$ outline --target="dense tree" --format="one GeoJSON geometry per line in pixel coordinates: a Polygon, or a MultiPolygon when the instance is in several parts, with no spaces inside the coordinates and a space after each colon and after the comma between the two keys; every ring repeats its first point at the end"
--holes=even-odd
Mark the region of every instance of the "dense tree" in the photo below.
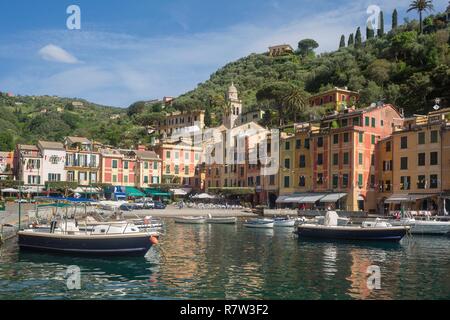
{"type": "Polygon", "coordinates": [[[127,111],[128,116],[132,116],[143,112],[145,109],[145,102],[143,101],[138,101],[140,102],[136,102],[129,106],[128,110],[127,111]]]}
{"type": "Polygon", "coordinates": [[[305,40],[301,40],[298,44],[298,51],[300,55],[304,57],[314,55],[314,50],[318,48],[320,46],[319,45],[315,40],[311,39],[303,39],[305,40]]]}
{"type": "Polygon", "coordinates": [[[384,28],[384,15],[383,11],[381,11],[379,17],[379,26],[377,31],[377,35],[378,37],[382,37],[384,34],[385,33],[384,28]]]}
{"type": "Polygon", "coordinates": [[[419,33],[422,34],[423,32],[423,13],[429,11],[434,10],[434,6],[432,0],[415,0],[413,1],[412,1],[407,11],[408,12],[413,11],[417,11],[419,14],[419,33]]]}
{"type": "Polygon", "coordinates": [[[277,110],[278,116],[278,120],[279,125],[284,125],[288,116],[287,112],[286,104],[284,103],[286,98],[294,89],[293,85],[285,82],[274,82],[264,86],[264,87],[257,91],[256,96],[258,102],[266,105],[269,109],[277,110]]]}
{"type": "Polygon", "coordinates": [[[393,30],[397,29],[398,25],[398,14],[397,9],[394,9],[392,16],[392,30],[393,30]]]}
{"type": "Polygon", "coordinates": [[[390,62],[384,59],[376,59],[368,66],[367,71],[367,77],[372,80],[376,82],[379,86],[383,86],[390,78],[390,74],[391,66],[390,62]]]}
{"type": "Polygon", "coordinates": [[[354,45],[354,35],[353,33],[351,34],[350,35],[348,39],[348,45],[349,47],[354,45]]]}
{"type": "Polygon", "coordinates": [[[339,49],[340,48],[342,48],[346,46],[345,37],[345,35],[342,35],[340,41],[339,49]]]}
{"type": "Polygon", "coordinates": [[[293,88],[287,95],[283,97],[283,101],[282,102],[289,115],[290,114],[293,115],[294,124],[295,122],[296,124],[299,114],[300,116],[304,115],[309,105],[309,99],[308,99],[310,95],[306,92],[305,92],[303,88],[293,88]]]}
{"type": "Polygon", "coordinates": [[[362,45],[362,37],[360,27],[358,27],[356,32],[355,39],[355,46],[356,48],[360,48],[362,45]]]}
{"type": "Polygon", "coordinates": [[[14,150],[14,139],[10,132],[4,131],[6,132],[0,132],[0,151],[10,151],[14,150]]]}
{"type": "Polygon", "coordinates": [[[375,32],[371,25],[368,25],[366,28],[366,39],[368,39],[366,40],[373,39],[375,35],[375,32]]]}

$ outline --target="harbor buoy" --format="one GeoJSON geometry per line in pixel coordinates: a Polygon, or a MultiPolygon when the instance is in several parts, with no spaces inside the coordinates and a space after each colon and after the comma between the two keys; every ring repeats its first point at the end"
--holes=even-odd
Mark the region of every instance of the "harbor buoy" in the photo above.
{"type": "Polygon", "coordinates": [[[152,245],[157,245],[158,243],[159,242],[157,237],[155,236],[151,236],[150,239],[150,243],[151,241],[152,245]]]}

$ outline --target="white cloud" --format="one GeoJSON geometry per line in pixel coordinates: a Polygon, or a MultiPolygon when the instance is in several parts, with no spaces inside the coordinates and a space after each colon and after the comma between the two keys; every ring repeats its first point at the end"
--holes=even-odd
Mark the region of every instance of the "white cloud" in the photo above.
{"type": "Polygon", "coordinates": [[[79,60],[71,54],[65,50],[58,46],[52,44],[48,44],[39,50],[38,53],[42,59],[49,61],[64,63],[69,64],[74,64],[79,63],[79,60]]]}

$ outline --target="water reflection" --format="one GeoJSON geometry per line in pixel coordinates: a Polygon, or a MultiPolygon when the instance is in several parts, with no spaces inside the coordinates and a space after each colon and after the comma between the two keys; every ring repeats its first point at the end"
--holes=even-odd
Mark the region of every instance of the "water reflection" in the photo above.
{"type": "Polygon", "coordinates": [[[417,238],[412,241],[403,241],[399,244],[307,241],[294,238],[290,229],[249,229],[239,225],[181,225],[168,221],[166,231],[158,246],[152,248],[144,258],[110,258],[104,259],[60,256],[31,253],[17,253],[17,244],[8,244],[0,249],[0,298],[19,299],[29,298],[74,299],[92,298],[101,299],[165,299],[169,298],[254,299],[351,299],[448,298],[450,294],[448,258],[450,251],[450,239],[441,237],[417,238]],[[65,285],[64,272],[69,265],[78,265],[82,272],[82,291],[68,291],[65,285]],[[381,267],[382,289],[373,291],[367,288],[367,268],[371,265],[377,265],[381,267]]]}

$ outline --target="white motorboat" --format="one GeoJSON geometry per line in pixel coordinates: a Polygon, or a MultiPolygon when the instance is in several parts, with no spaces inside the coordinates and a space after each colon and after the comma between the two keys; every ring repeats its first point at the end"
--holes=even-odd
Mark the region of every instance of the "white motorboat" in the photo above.
{"type": "Polygon", "coordinates": [[[237,220],[237,218],[235,217],[213,217],[210,215],[209,214],[207,220],[206,218],[206,223],[213,224],[236,224],[237,220]]]}
{"type": "Polygon", "coordinates": [[[175,223],[186,224],[204,224],[206,221],[205,217],[201,217],[192,216],[188,217],[178,217],[174,219],[175,221],[175,223]]]}
{"type": "Polygon", "coordinates": [[[120,225],[102,225],[92,226],[90,230],[81,231],[76,222],[64,220],[58,226],[56,221],[51,222],[49,229],[41,228],[26,229],[18,232],[18,242],[21,250],[32,250],[71,254],[113,255],[145,255],[152,245],[158,242],[159,233],[142,232],[137,227],[132,224],[120,225]]]}
{"type": "Polygon", "coordinates": [[[250,220],[246,220],[243,225],[248,228],[273,228],[274,226],[274,220],[270,219],[252,219],[250,220]]]}
{"type": "Polygon", "coordinates": [[[296,220],[288,217],[286,218],[275,218],[274,221],[274,227],[294,227],[296,222],[296,220]]]}
{"type": "Polygon", "coordinates": [[[399,226],[395,227],[386,222],[379,219],[372,221],[366,221],[360,226],[338,226],[338,216],[336,212],[330,211],[327,214],[323,225],[317,224],[302,224],[297,227],[297,235],[302,238],[317,238],[322,239],[337,240],[384,241],[400,241],[407,233],[410,227],[406,226],[399,226]]]}
{"type": "Polygon", "coordinates": [[[385,220],[395,226],[410,226],[412,235],[413,234],[440,235],[444,235],[450,232],[450,221],[443,221],[433,220],[429,218],[426,220],[422,220],[416,219],[412,216],[408,216],[399,219],[385,220]]]}

